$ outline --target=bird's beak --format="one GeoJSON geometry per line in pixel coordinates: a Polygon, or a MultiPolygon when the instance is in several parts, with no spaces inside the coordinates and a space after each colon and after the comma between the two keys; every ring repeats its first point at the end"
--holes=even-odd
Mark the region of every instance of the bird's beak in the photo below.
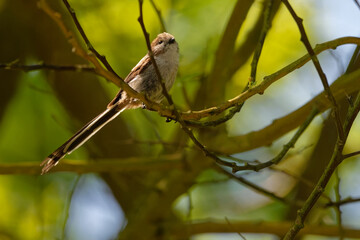
{"type": "Polygon", "coordinates": [[[169,41],[169,44],[175,43],[175,38],[171,38],[169,41]]]}

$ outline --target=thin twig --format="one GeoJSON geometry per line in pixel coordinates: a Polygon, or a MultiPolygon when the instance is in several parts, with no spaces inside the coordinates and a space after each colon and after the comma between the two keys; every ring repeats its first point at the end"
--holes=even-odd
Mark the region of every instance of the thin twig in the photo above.
{"type": "Polygon", "coordinates": [[[200,128],[210,127],[214,127],[224,123],[233,118],[233,116],[241,110],[244,104],[243,102],[242,104],[236,105],[229,110],[229,112],[222,117],[219,118],[215,120],[209,120],[201,122],[191,121],[185,121],[187,125],[200,128]]]}
{"type": "Polygon", "coordinates": [[[261,194],[270,198],[281,202],[288,205],[293,206],[301,206],[303,203],[299,201],[294,201],[296,202],[289,200],[289,199],[278,196],[274,193],[267,190],[255,184],[240,176],[237,176],[232,174],[228,172],[223,170],[220,166],[216,165],[214,169],[221,173],[222,173],[229,177],[231,179],[233,179],[242,184],[261,194]]]}
{"type": "Polygon", "coordinates": [[[310,114],[306,120],[299,128],[291,139],[287,144],[285,144],[281,152],[274,158],[268,161],[262,163],[256,164],[246,164],[242,166],[234,166],[232,170],[234,174],[235,173],[239,171],[245,170],[249,170],[258,171],[265,168],[279,163],[284,157],[291,148],[293,148],[296,142],[306,129],[312,121],[314,118],[319,112],[319,110],[315,108],[310,114]]]}
{"type": "Polygon", "coordinates": [[[337,202],[328,202],[326,205],[325,203],[325,207],[341,206],[342,205],[354,203],[360,202],[360,198],[346,198],[337,202]]]}
{"type": "Polygon", "coordinates": [[[117,75],[117,74],[113,69],[106,59],[106,57],[105,56],[100,54],[93,46],[88,38],[81,25],[79,21],[73,8],[72,8],[67,0],[63,0],[63,1],[75,24],[75,25],[86,44],[88,49],[89,50],[102,62],[107,69],[108,70],[117,76],[118,78],[122,79],[121,77],[117,75]]]}
{"type": "Polygon", "coordinates": [[[358,0],[354,0],[355,3],[360,10],[360,4],[358,0]]]}
{"type": "Polygon", "coordinates": [[[262,50],[265,40],[267,33],[271,27],[271,13],[274,1],[275,0],[268,0],[264,15],[264,21],[262,29],[260,35],[259,40],[255,49],[251,65],[251,72],[249,82],[250,86],[254,84],[256,80],[256,76],[257,68],[259,60],[262,50]]]}
{"type": "Polygon", "coordinates": [[[360,151],[357,151],[352,153],[346,154],[342,157],[345,159],[346,159],[360,154],[360,151]]]}
{"type": "Polygon", "coordinates": [[[225,217],[225,221],[227,222],[229,226],[232,230],[233,231],[237,233],[242,240],[246,240],[245,236],[242,235],[241,232],[237,231],[236,228],[235,228],[227,217],[225,217]]]}
{"type": "Polygon", "coordinates": [[[117,86],[121,87],[128,92],[129,90],[131,94],[135,95],[136,93],[135,91],[131,92],[131,88],[125,83],[122,79],[118,77],[112,72],[106,73],[106,70],[102,68],[101,64],[95,56],[87,54],[87,52],[83,49],[72,31],[68,30],[61,17],[61,14],[55,11],[47,4],[46,0],[38,0],[38,7],[44,11],[58,26],[68,41],[71,45],[74,53],[93,64],[95,68],[95,72],[100,75],[104,77],[108,80],[113,82],[117,86]]]}
{"type": "Polygon", "coordinates": [[[317,71],[322,83],[328,99],[330,100],[334,112],[336,125],[338,133],[340,137],[340,141],[344,142],[345,140],[344,132],[343,132],[339,108],[334,96],[333,95],[331,91],[330,87],[325,74],[323,71],[319,61],[314,51],[311,46],[310,42],[305,31],[305,29],[303,25],[303,19],[298,16],[288,1],[289,0],[282,0],[282,3],[283,2],[294,19],[299,29],[301,37],[301,41],[302,41],[309,54],[314,65],[317,71]]]}
{"type": "Polygon", "coordinates": [[[162,32],[166,32],[166,29],[165,24],[163,18],[161,14],[161,10],[157,7],[154,1],[155,0],[150,0],[150,2],[155,11],[161,26],[161,30],[162,32]]]}
{"type": "MultiPolygon", "coordinates": [[[[311,189],[315,187],[315,183],[314,183],[310,181],[309,180],[297,175],[297,174],[290,172],[286,169],[287,170],[279,168],[276,166],[272,166],[268,169],[286,174],[286,175],[291,177],[295,179],[300,182],[301,182],[306,186],[311,189]]],[[[329,202],[332,202],[330,197],[324,193],[322,193],[321,196],[323,199],[329,202]]]]}
{"type": "Polygon", "coordinates": [[[25,72],[33,71],[38,70],[46,70],[65,71],[86,72],[90,72],[95,73],[95,68],[87,65],[55,65],[43,63],[39,64],[34,64],[28,65],[16,63],[6,63],[4,64],[0,64],[0,69],[11,70],[21,70],[25,72]]]}

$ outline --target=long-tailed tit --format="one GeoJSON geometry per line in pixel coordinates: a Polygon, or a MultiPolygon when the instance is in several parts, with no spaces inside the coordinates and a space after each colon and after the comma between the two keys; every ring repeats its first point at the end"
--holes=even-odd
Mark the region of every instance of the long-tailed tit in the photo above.
{"type": "MultiPolygon", "coordinates": [[[[130,109],[142,107],[143,103],[136,99],[131,97],[124,91],[120,90],[113,100],[108,105],[106,110],[88,123],[57,149],[46,158],[41,164],[43,167],[42,174],[46,173],[53,167],[67,154],[69,154],[86,142],[91,137],[103,127],[112,120],[117,117],[120,113],[126,109],[130,109]]],[[[171,34],[165,32],[158,35],[151,43],[151,47],[154,57],[167,90],[170,90],[175,80],[178,68],[179,58],[179,51],[178,44],[175,39],[171,34]]],[[[124,81],[137,92],[144,93],[147,99],[159,103],[163,98],[162,87],[148,53],[140,61],[131,71],[125,79],[124,81]]]]}

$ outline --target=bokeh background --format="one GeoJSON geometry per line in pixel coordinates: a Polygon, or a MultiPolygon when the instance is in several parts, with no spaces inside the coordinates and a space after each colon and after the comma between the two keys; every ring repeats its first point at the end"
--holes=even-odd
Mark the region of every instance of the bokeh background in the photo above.
{"type": "MultiPolygon", "coordinates": [[[[96,173],[58,172],[45,175],[33,174],[5,174],[0,176],[0,239],[72,239],[103,240],[120,238],[147,231],[144,221],[135,222],[147,214],[155,219],[178,221],[193,221],[222,220],[256,222],[282,222],[293,220],[297,208],[269,198],[209,167],[209,161],[191,143],[175,122],[168,123],[156,113],[143,110],[132,110],[125,112],[85,145],[66,158],[70,160],[95,161],[99,159],[156,158],[168,154],[176,155],[179,161],[189,162],[190,168],[149,171],[137,170],[118,173],[96,173]]],[[[0,69],[0,164],[28,164],[39,163],[84,124],[102,111],[118,90],[115,85],[90,73],[78,72],[60,72],[44,70],[28,71],[0,69]]],[[[243,62],[228,79],[217,79],[223,89],[213,88],[205,81],[212,71],[219,43],[230,16],[237,1],[233,0],[181,0],[156,0],[156,5],[160,10],[167,31],[175,35],[180,47],[180,66],[178,76],[171,93],[179,109],[186,110],[207,107],[238,95],[247,83],[250,73],[251,54],[244,54],[243,62]]],[[[0,63],[18,62],[24,64],[45,63],[63,65],[86,64],[84,60],[73,54],[70,45],[54,22],[39,8],[36,0],[0,0],[0,63]]],[[[94,47],[105,56],[118,74],[123,78],[147,51],[142,31],[138,22],[139,6],[136,0],[71,0],[71,4],[94,47]]],[[[336,132],[328,110],[317,117],[277,169],[267,169],[258,173],[241,171],[241,176],[278,195],[298,200],[305,200],[332,153],[336,132]],[[309,181],[310,187],[294,176],[302,176],[309,181]],[[315,151],[320,154],[314,158],[315,151]]],[[[312,64],[308,63],[271,86],[264,94],[252,97],[235,117],[218,127],[196,131],[201,139],[210,142],[214,139],[242,135],[264,128],[274,120],[286,115],[300,107],[322,91],[322,85],[312,64]]],[[[291,4],[302,18],[312,45],[346,36],[359,36],[360,10],[353,0],[291,0],[291,4]]],[[[284,6],[280,5],[277,9],[260,58],[257,76],[258,83],[266,76],[280,69],[306,53],[295,23],[284,6]]],[[[318,57],[330,83],[344,73],[354,50],[355,45],[346,45],[323,53],[318,57]]],[[[354,157],[342,163],[337,172],[340,179],[340,193],[343,198],[360,196],[359,177],[360,168],[359,157],[354,157]]],[[[248,35],[264,13],[264,0],[251,1],[249,10],[237,36],[236,45],[251,49],[258,40],[248,35]]],[[[271,144],[245,152],[240,151],[232,156],[240,159],[265,161],[275,156],[294,133],[294,130],[271,144]]],[[[309,218],[308,224],[336,225],[338,221],[335,209],[322,207],[328,200],[322,197],[309,218]]],[[[355,202],[341,207],[343,227],[360,228],[360,204],[355,202]]],[[[144,20],[152,40],[162,29],[158,17],[150,1],[144,1],[144,20]]],[[[356,119],[344,151],[348,153],[360,150],[360,120],[356,119]]],[[[210,233],[191,236],[197,240],[222,239],[242,239],[237,233],[210,233]]],[[[48,1],[61,15],[68,28],[76,32],[72,20],[61,1],[48,1]]],[[[248,239],[278,239],[279,236],[259,233],[243,234],[248,239]]],[[[334,187],[338,181],[334,178],[330,182],[324,194],[335,201],[334,187]]],[[[308,236],[304,239],[325,239],[318,236],[308,236]]]]}

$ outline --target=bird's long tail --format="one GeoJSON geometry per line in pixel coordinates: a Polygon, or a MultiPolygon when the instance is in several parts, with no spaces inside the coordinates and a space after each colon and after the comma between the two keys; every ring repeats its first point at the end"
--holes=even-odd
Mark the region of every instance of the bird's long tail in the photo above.
{"type": "Polygon", "coordinates": [[[42,170],[42,174],[46,173],[53,167],[67,154],[69,154],[83,144],[103,127],[108,123],[119,115],[122,111],[126,109],[126,104],[118,103],[120,104],[115,104],[110,107],[92,120],[88,123],[76,133],[68,140],[62,145],[47,157],[39,166],[43,166],[42,170]]]}

